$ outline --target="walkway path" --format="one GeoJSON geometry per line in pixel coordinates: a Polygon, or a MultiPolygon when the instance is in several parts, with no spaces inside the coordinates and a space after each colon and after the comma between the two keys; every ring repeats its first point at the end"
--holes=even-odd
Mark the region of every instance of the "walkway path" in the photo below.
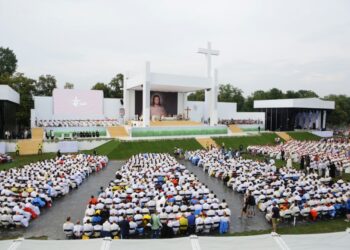
{"type": "Polygon", "coordinates": [[[100,186],[106,187],[110,181],[114,179],[116,170],[120,168],[123,162],[111,161],[105,169],[98,173],[95,173],[82,183],[77,190],[74,190],[65,196],[54,201],[52,208],[43,210],[41,215],[35,220],[31,221],[27,229],[4,230],[0,230],[0,239],[9,238],[25,237],[25,238],[46,236],[50,239],[65,239],[65,236],[63,232],[62,227],[66,217],[71,216],[74,224],[78,220],[82,220],[83,218],[87,203],[91,195],[97,195],[100,186]]]}
{"type": "Polygon", "coordinates": [[[206,184],[210,190],[214,192],[218,197],[220,199],[226,199],[226,201],[229,205],[231,211],[230,232],[239,232],[255,230],[260,230],[272,228],[271,227],[263,216],[265,215],[256,209],[256,216],[253,218],[245,218],[241,219],[239,218],[241,211],[243,199],[242,195],[224,185],[220,179],[214,177],[210,177],[207,173],[203,172],[202,168],[193,165],[188,161],[181,161],[189,170],[189,171],[194,173],[201,182],[206,184]]]}

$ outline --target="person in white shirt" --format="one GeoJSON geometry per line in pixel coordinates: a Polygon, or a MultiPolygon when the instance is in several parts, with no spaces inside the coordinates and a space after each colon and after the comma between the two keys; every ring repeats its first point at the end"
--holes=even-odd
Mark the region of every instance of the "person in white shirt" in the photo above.
{"type": "Polygon", "coordinates": [[[93,229],[94,229],[90,221],[91,220],[87,220],[85,224],[84,222],[83,229],[84,236],[85,235],[89,237],[93,234],[93,229]]]}
{"type": "Polygon", "coordinates": [[[79,219],[74,226],[73,231],[74,236],[76,239],[80,239],[82,237],[83,233],[83,226],[81,225],[79,219]]]}
{"type": "Polygon", "coordinates": [[[63,225],[63,230],[65,234],[68,239],[71,238],[72,238],[73,234],[74,225],[71,221],[71,218],[69,217],[67,217],[66,221],[63,225]]]}
{"type": "Polygon", "coordinates": [[[102,231],[101,233],[102,237],[111,237],[111,223],[107,220],[103,223],[102,227],[102,231]]]}

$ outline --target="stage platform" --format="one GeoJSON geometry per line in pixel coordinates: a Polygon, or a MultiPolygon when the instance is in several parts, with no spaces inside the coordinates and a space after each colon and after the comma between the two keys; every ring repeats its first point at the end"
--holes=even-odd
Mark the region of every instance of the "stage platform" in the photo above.
{"type": "Polygon", "coordinates": [[[227,126],[221,125],[216,126],[202,125],[183,125],[173,126],[167,125],[169,126],[162,126],[140,127],[131,127],[129,134],[133,137],[152,137],[175,136],[186,136],[193,135],[191,136],[200,135],[228,135],[228,130],[227,126]]]}
{"type": "Polygon", "coordinates": [[[176,120],[170,121],[170,120],[168,121],[151,121],[150,123],[151,127],[157,127],[162,126],[160,127],[184,126],[196,126],[203,125],[202,123],[194,121],[186,120],[176,120]]]}

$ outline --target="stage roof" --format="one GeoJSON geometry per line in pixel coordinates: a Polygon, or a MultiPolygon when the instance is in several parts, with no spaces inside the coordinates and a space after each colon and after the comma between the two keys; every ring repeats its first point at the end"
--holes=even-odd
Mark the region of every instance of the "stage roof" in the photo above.
{"type": "Polygon", "coordinates": [[[335,102],[333,101],[326,101],[319,98],[298,98],[296,99],[285,99],[263,100],[255,100],[254,103],[254,108],[296,108],[315,109],[324,109],[331,110],[335,109],[335,102]]]}
{"type": "MultiPolygon", "coordinates": [[[[158,73],[151,72],[149,78],[150,76],[150,91],[175,92],[183,92],[183,93],[206,89],[210,89],[211,85],[209,79],[205,77],[188,76],[158,73]]],[[[142,86],[146,79],[134,79],[129,79],[126,85],[126,89],[142,90],[142,86]]]]}
{"type": "Polygon", "coordinates": [[[7,85],[0,85],[0,100],[3,100],[12,102],[18,104],[20,104],[20,96],[17,92],[7,85]]]}

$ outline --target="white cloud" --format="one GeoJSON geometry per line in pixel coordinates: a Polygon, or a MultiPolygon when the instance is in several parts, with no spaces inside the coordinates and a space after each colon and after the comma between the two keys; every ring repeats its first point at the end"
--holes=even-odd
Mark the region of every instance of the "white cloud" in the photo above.
{"type": "Polygon", "coordinates": [[[350,17],[349,13],[350,1],[313,0],[283,1],[278,0],[262,1],[229,0],[205,1],[201,0],[191,1],[184,0],[174,1],[167,0],[113,1],[83,1],[63,0],[57,1],[21,0],[0,0],[0,46],[7,46],[14,50],[18,58],[20,71],[31,77],[37,77],[42,74],[54,74],[62,87],[65,82],[74,82],[78,88],[89,88],[98,81],[108,82],[117,72],[135,72],[143,68],[145,60],[150,60],[152,69],[159,71],[182,74],[205,75],[206,70],[204,57],[196,53],[198,47],[203,47],[209,39],[215,49],[220,49],[221,55],[213,60],[218,69],[221,81],[235,84],[248,94],[255,90],[276,87],[284,89],[312,89],[321,95],[345,93],[350,95],[350,89],[346,87],[350,78],[350,35],[349,31],[350,17]]]}

